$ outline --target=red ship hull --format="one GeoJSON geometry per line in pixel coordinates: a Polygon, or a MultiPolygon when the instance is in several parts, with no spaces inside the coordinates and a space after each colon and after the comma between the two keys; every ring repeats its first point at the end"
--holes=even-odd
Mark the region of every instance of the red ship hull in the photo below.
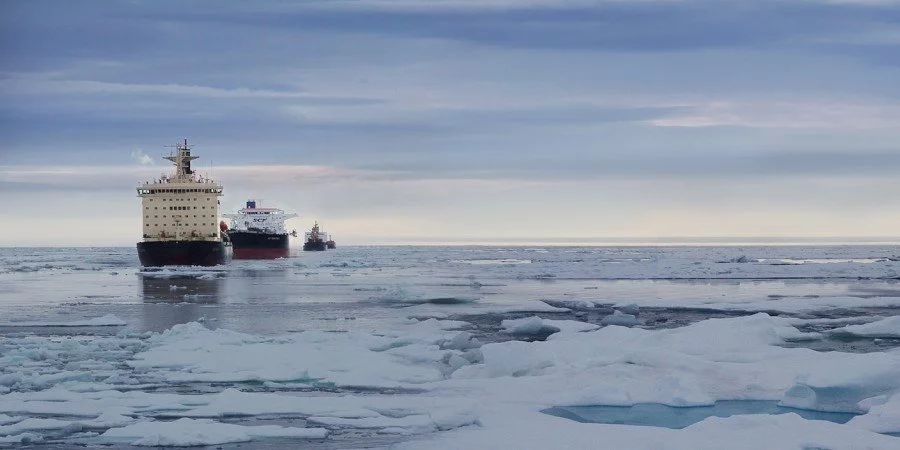
{"type": "Polygon", "coordinates": [[[289,257],[289,249],[285,248],[234,248],[233,255],[233,259],[268,259],[285,258],[289,257]]]}

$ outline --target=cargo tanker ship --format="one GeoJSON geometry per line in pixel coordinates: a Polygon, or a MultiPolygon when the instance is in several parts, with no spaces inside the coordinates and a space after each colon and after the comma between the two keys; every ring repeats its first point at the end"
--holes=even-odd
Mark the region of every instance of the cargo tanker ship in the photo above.
{"type": "Polygon", "coordinates": [[[227,230],[227,235],[233,244],[234,259],[271,259],[289,257],[289,246],[290,236],[297,236],[296,230],[288,234],[284,226],[285,220],[296,217],[298,214],[286,214],[282,209],[262,207],[262,202],[258,200],[248,200],[243,209],[239,210],[237,214],[226,214],[222,216],[231,219],[231,229],[224,225],[222,230],[227,230]]]}
{"type": "Polygon", "coordinates": [[[326,240],[327,242],[327,235],[323,232],[320,231],[317,221],[309,232],[305,232],[305,241],[303,247],[303,251],[325,251],[327,247],[326,240]]]}

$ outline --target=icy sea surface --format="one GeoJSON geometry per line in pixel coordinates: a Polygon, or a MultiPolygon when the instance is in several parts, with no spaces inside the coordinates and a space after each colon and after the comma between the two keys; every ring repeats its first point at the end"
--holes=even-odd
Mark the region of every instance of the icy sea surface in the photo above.
{"type": "Polygon", "coordinates": [[[0,447],[47,448],[139,448],[147,446],[198,446],[212,448],[580,449],[597,448],[660,449],[788,449],[900,449],[900,246],[596,247],[347,247],[325,252],[298,252],[291,258],[268,261],[236,261],[224,267],[141,269],[134,248],[0,248],[0,447]]]}

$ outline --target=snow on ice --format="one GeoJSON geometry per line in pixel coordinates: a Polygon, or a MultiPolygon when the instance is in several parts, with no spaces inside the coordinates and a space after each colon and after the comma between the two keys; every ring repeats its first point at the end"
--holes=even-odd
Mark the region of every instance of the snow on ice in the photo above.
{"type": "Polygon", "coordinates": [[[0,322],[0,326],[5,327],[77,327],[100,326],[124,326],[128,324],[125,321],[111,314],[100,317],[86,320],[63,322],[41,321],[4,322],[0,322]]]}
{"type": "Polygon", "coordinates": [[[869,323],[863,324],[850,325],[829,331],[832,334],[841,336],[856,337],[885,338],[900,338],[900,316],[893,316],[869,323]]]}
{"type": "Polygon", "coordinates": [[[505,445],[518,448],[546,448],[534,433],[551,429],[567,438],[575,446],[600,437],[633,448],[650,448],[664,442],[683,448],[709,445],[752,426],[766,448],[794,448],[795,442],[829,442],[829,448],[841,448],[841,442],[880,448],[896,448],[897,438],[878,433],[900,433],[900,352],[853,354],[781,347],[786,341],[804,337],[787,319],[760,314],[745,317],[707,320],[677,329],[651,330],[618,326],[593,327],[532,317],[504,322],[506,330],[529,334],[552,327],[559,330],[546,341],[480,343],[464,330],[465,321],[396,320],[377,333],[330,333],[309,331],[276,336],[251,335],[189,323],[150,336],[95,336],[88,340],[24,337],[3,340],[0,406],[0,438],[5,442],[36,442],[55,433],[94,431],[92,436],[72,438],[82,442],[146,445],[202,445],[270,438],[324,438],[328,429],[356,428],[417,437],[408,448],[456,448],[465,441],[476,449],[505,438],[505,445]],[[779,400],[787,406],[862,413],[848,424],[820,423],[792,416],[711,418],[680,431],[577,423],[540,413],[541,408],[563,405],[630,405],[647,402],[686,407],[740,399],[779,400]],[[406,394],[310,396],[277,388],[301,385],[409,390],[406,394]],[[308,427],[246,426],[217,422],[220,417],[287,414],[307,419],[308,427]],[[173,383],[237,383],[221,391],[189,395],[134,389],[138,386],[163,386],[173,383]],[[273,382],[272,392],[242,392],[243,382],[273,382]],[[53,415],[54,419],[38,419],[34,415],[53,415]],[[481,358],[470,358],[477,349],[481,358]]]}
{"type": "Polygon", "coordinates": [[[250,441],[255,438],[285,437],[296,438],[324,438],[327,434],[327,430],[320,428],[299,428],[270,425],[264,426],[245,426],[221,423],[206,419],[196,419],[182,418],[171,422],[148,421],[110,429],[93,441],[105,443],[126,443],[138,446],[198,446],[250,441]]]}
{"type": "MultiPolygon", "coordinates": [[[[693,295],[698,287],[670,286],[675,295],[652,295],[657,287],[678,278],[723,283],[754,283],[760,279],[881,279],[885,285],[900,276],[900,261],[887,250],[863,248],[811,249],[798,256],[793,248],[655,248],[579,249],[493,249],[392,250],[378,260],[363,250],[352,256],[317,255],[305,264],[287,260],[215,268],[139,273],[139,280],[181,296],[186,277],[228,282],[235,273],[280,268],[313,286],[339,272],[354,300],[389,310],[392,315],[353,320],[351,324],[286,333],[241,332],[228,328],[226,308],[221,306],[222,328],[207,328],[215,319],[161,326],[158,332],[49,333],[48,327],[125,326],[126,322],[112,314],[88,320],[6,320],[0,343],[0,445],[28,444],[186,446],[294,439],[298,446],[349,430],[368,436],[392,436],[399,449],[514,448],[526,449],[611,447],[635,449],[758,448],[900,449],[900,403],[900,349],[866,352],[814,351],[794,344],[831,337],[849,340],[898,339],[900,324],[890,310],[900,305],[900,295],[880,292],[862,295],[832,289],[833,295],[804,295],[784,280],[777,295],[693,295]],[[555,406],[660,404],[681,407],[712,405],[725,400],[766,400],[789,407],[858,414],[846,424],[806,419],[796,414],[754,414],[709,418],[682,429],[578,422],[540,412],[555,406]],[[702,320],[679,328],[652,329],[642,321],[650,307],[674,307],[763,313],[702,320]],[[616,296],[616,283],[639,279],[665,280],[638,295],[616,296]],[[815,316],[814,312],[879,307],[873,314],[854,317],[815,316]],[[557,318],[573,309],[594,316],[596,324],[557,318]],[[483,337],[476,315],[493,315],[494,335],[483,337]],[[577,281],[575,295],[563,296],[553,289],[577,281]],[[316,272],[295,273],[295,269],[315,266],[316,272]],[[283,422],[267,426],[263,421],[274,416],[283,422]],[[778,312],[801,313],[779,318],[778,312]],[[419,276],[427,282],[408,284],[419,276]]],[[[107,262],[64,263],[29,252],[21,263],[15,254],[0,272],[3,281],[15,282],[47,272],[60,277],[80,271],[97,272],[111,283],[127,283],[127,276],[108,277],[110,270],[127,273],[117,255],[107,262]]]]}

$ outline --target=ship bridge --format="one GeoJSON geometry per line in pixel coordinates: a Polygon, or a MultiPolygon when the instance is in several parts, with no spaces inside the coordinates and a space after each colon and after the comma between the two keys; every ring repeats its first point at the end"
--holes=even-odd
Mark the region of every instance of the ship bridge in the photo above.
{"type": "Polygon", "coordinates": [[[221,240],[220,232],[218,227],[219,207],[218,197],[223,195],[223,187],[212,180],[199,175],[191,168],[191,162],[199,157],[193,156],[186,140],[177,145],[175,154],[164,157],[175,165],[175,172],[170,175],[163,174],[159,178],[141,183],[137,188],[137,196],[142,198],[143,236],[145,241],[198,240],[216,241],[221,240]]]}

